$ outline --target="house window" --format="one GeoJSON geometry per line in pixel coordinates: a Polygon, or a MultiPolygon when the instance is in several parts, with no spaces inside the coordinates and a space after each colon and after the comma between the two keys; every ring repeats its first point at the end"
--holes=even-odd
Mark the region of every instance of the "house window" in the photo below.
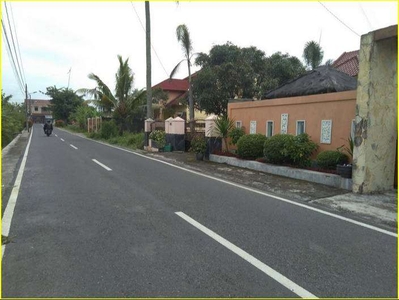
{"type": "Polygon", "coordinates": [[[250,134],[256,134],[256,121],[250,121],[250,134]]]}
{"type": "Polygon", "coordinates": [[[35,105],[34,109],[37,113],[38,110],[38,107],[36,106],[35,105]]]}
{"type": "Polygon", "coordinates": [[[238,128],[241,128],[242,126],[242,121],[236,121],[235,125],[237,129],[238,128]]]}
{"type": "Polygon", "coordinates": [[[274,128],[274,121],[267,121],[266,126],[266,137],[271,137],[273,136],[274,128]]]}
{"type": "Polygon", "coordinates": [[[296,122],[296,135],[299,135],[305,133],[305,121],[303,120],[299,120],[297,121],[296,122]]]}

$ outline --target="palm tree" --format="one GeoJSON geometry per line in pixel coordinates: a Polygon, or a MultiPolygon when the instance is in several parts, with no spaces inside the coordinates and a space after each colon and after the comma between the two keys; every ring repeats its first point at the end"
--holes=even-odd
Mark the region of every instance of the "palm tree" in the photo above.
{"type": "Polygon", "coordinates": [[[120,55],[118,55],[119,67],[115,76],[116,80],[115,95],[113,95],[110,89],[98,76],[93,73],[88,74],[88,78],[95,81],[97,85],[95,88],[91,89],[82,88],[77,91],[79,93],[93,96],[95,100],[93,101],[97,106],[101,108],[103,112],[110,113],[112,112],[119,126],[120,133],[127,129],[127,121],[132,113],[138,106],[142,105],[144,90],[136,91],[132,92],[134,78],[132,69],[128,65],[128,58],[124,62],[120,55]]]}
{"type": "Polygon", "coordinates": [[[310,66],[312,70],[318,67],[321,63],[323,59],[324,53],[322,49],[318,43],[314,41],[310,41],[305,44],[305,47],[303,53],[303,57],[305,61],[305,63],[308,67],[310,66]]]}
{"type": "Polygon", "coordinates": [[[191,60],[193,56],[192,51],[193,47],[188,28],[185,24],[182,24],[177,27],[176,32],[177,40],[181,43],[182,49],[184,53],[185,58],[178,63],[172,71],[169,78],[172,78],[180,66],[182,62],[187,61],[188,71],[189,77],[188,75],[189,87],[189,108],[190,128],[190,132],[194,132],[194,121],[195,123],[193,95],[191,80],[191,60]]]}
{"type": "Polygon", "coordinates": [[[147,104],[147,118],[152,118],[153,116],[152,103],[152,96],[151,75],[151,39],[150,18],[150,10],[149,1],[145,1],[145,5],[146,27],[146,74],[147,104]]]}

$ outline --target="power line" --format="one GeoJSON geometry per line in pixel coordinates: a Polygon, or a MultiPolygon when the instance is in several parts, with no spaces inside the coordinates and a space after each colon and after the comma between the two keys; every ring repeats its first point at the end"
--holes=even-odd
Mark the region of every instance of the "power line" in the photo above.
{"type": "Polygon", "coordinates": [[[11,59],[11,63],[13,71],[18,83],[20,88],[21,88],[22,93],[24,93],[24,87],[22,79],[21,79],[15,64],[14,58],[13,58],[11,49],[7,34],[5,30],[5,26],[4,25],[3,20],[1,20],[2,27],[4,36],[6,40],[8,48],[7,46],[6,48],[8,51],[9,56],[11,59]]]}
{"type": "Polygon", "coordinates": [[[359,5],[363,14],[364,15],[369,26],[370,30],[372,30],[372,28],[373,28],[369,19],[362,6],[360,2],[359,5]]]}
{"type": "Polygon", "coordinates": [[[7,18],[7,20],[10,32],[11,38],[12,43],[15,56],[15,57],[17,64],[19,72],[20,75],[23,83],[25,86],[25,78],[24,74],[21,70],[21,67],[19,62],[20,58],[18,58],[17,52],[14,40],[14,36],[12,30],[10,22],[9,13],[8,15],[8,10],[6,2],[4,2],[7,18]]]}
{"type": "MultiPolygon", "coordinates": [[[[164,70],[166,75],[169,77],[169,75],[161,61],[161,60],[158,55],[152,43],[151,42],[151,47],[155,54],[159,62],[164,70]]],[[[146,31],[140,17],[137,12],[134,5],[133,6],[133,2],[131,2],[131,4],[134,10],[139,21],[144,32],[146,33],[146,31]]]]}
{"type": "Polygon", "coordinates": [[[11,3],[9,3],[10,7],[10,9],[12,20],[13,25],[16,39],[18,51],[20,59],[22,71],[23,73],[24,80],[26,83],[26,80],[24,68],[21,54],[19,45],[19,41],[17,36],[17,32],[15,24],[14,15],[13,17],[13,12],[12,8],[11,3]]]}
{"type": "Polygon", "coordinates": [[[360,37],[361,36],[357,33],[351,28],[342,21],[332,12],[322,3],[319,0],[318,2],[332,15],[341,23],[351,31],[355,34],[360,37]]]}

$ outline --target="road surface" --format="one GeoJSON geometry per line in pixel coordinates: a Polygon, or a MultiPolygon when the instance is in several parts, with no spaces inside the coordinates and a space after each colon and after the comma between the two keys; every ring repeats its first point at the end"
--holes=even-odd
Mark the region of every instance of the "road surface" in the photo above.
{"type": "MultiPolygon", "coordinates": [[[[127,151],[108,146],[56,129],[50,137],[45,136],[40,126],[35,124],[9,232],[10,243],[5,246],[2,267],[2,297],[284,297],[397,297],[397,237],[392,235],[343,220],[263,194],[179,168],[127,151]]],[[[3,217],[3,233],[5,223],[9,217],[3,217]]]]}

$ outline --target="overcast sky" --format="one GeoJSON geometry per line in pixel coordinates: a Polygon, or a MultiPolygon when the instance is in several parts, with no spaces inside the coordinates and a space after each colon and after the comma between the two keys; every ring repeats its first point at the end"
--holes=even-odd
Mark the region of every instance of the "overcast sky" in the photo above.
{"type": "MultiPolygon", "coordinates": [[[[305,43],[311,40],[319,41],[324,51],[324,60],[337,58],[345,51],[359,50],[360,36],[374,30],[397,24],[397,2],[215,2],[171,2],[150,2],[152,44],[156,52],[152,51],[152,86],[167,78],[174,67],[184,56],[176,38],[176,26],[185,23],[189,29],[195,52],[209,52],[213,45],[223,44],[229,41],[240,47],[254,46],[263,51],[269,56],[278,51],[297,57],[303,62],[302,54],[305,43]]],[[[95,87],[95,83],[87,78],[88,73],[95,73],[113,90],[115,86],[115,76],[118,66],[117,55],[128,58],[130,66],[135,74],[134,88],[144,88],[146,84],[145,34],[139,19],[145,27],[144,2],[30,2],[7,2],[11,28],[15,24],[14,39],[18,39],[24,73],[29,93],[46,90],[48,86],[67,87],[69,78],[68,72],[71,68],[69,88],[75,89],[95,87]]],[[[2,47],[2,88],[6,94],[13,94],[13,101],[22,102],[25,97],[18,84],[12,68],[3,32],[2,47]]],[[[2,17],[11,44],[11,38],[4,3],[2,3],[2,17]]],[[[188,75],[187,68],[183,66],[174,78],[183,78],[188,75]]],[[[31,99],[48,99],[43,94],[34,93],[31,99]]]]}

